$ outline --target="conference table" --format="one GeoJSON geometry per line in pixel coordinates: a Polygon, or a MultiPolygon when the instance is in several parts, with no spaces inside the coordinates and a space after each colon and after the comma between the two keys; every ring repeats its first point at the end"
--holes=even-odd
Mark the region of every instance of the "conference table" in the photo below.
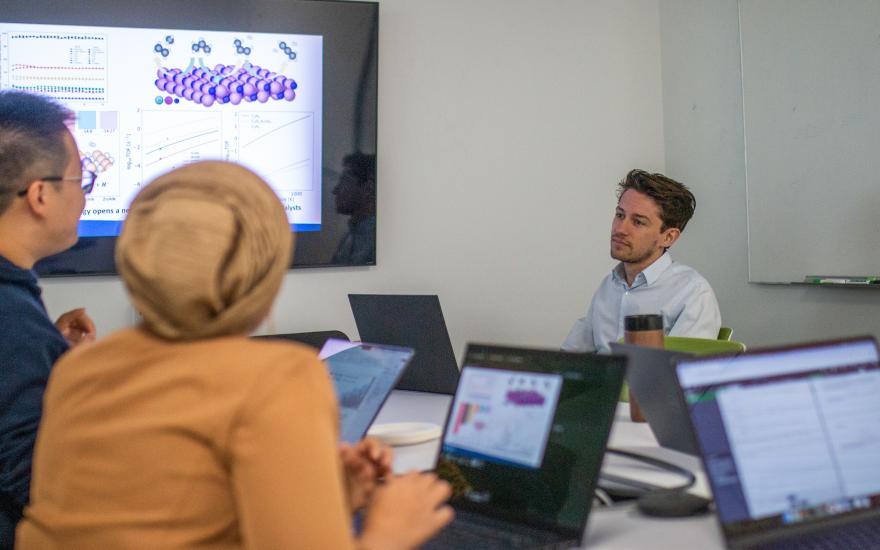
{"type": "MultiPolygon", "coordinates": [[[[725,548],[713,513],[689,518],[653,518],[641,514],[631,502],[610,506],[593,506],[587,525],[586,548],[615,550],[652,549],[702,549],[725,548]]],[[[697,482],[690,492],[703,496],[709,496],[709,490],[698,458],[672,450],[659,447],[648,425],[630,421],[628,404],[622,403],[618,407],[608,446],[646,455],[673,463],[695,473],[697,482]]],[[[375,424],[406,422],[427,422],[443,426],[452,397],[447,395],[395,390],[389,397],[376,419],[375,424]]],[[[661,486],[671,487],[683,483],[681,476],[615,455],[606,455],[601,471],[661,486]]],[[[435,439],[423,443],[394,447],[394,471],[399,474],[413,469],[426,470],[434,467],[440,441],[435,439]]]]}

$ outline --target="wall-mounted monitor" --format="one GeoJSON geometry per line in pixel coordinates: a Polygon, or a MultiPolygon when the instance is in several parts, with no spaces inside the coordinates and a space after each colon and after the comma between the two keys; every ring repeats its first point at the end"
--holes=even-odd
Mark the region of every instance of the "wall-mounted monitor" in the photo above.
{"type": "Polygon", "coordinates": [[[9,0],[0,14],[0,89],[15,89],[46,95],[68,106],[75,114],[72,127],[84,166],[98,174],[97,184],[88,198],[79,226],[80,239],[75,248],[36,264],[40,275],[114,274],[113,249],[128,207],[139,190],[157,176],[191,162],[212,159],[231,160],[253,169],[273,187],[287,210],[291,229],[297,233],[294,267],[374,265],[376,257],[376,165],[378,4],[365,2],[258,0],[244,3],[225,0],[204,0],[143,2],[88,0],[78,2],[9,0]]]}

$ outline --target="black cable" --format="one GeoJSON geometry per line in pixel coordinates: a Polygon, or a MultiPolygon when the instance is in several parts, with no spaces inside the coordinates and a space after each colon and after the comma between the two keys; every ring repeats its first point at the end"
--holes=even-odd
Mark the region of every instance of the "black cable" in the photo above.
{"type": "Polygon", "coordinates": [[[660,487],[635,480],[602,474],[605,478],[611,481],[650,491],[651,490],[683,491],[695,485],[696,481],[696,477],[694,473],[687,469],[663,460],[637,453],[609,447],[605,452],[627,458],[653,466],[657,468],[677,474],[686,478],[687,482],[683,485],[669,488],[665,487],[660,487]]]}
{"type": "Polygon", "coordinates": [[[607,448],[606,452],[647,464],[653,467],[683,476],[688,480],[684,484],[673,487],[663,487],[610,474],[600,474],[604,479],[643,491],[641,495],[636,498],[636,508],[643,514],[656,517],[684,517],[702,514],[707,512],[712,500],[690,494],[686,490],[696,484],[696,477],[694,473],[687,469],[663,460],[633,452],[611,448],[607,448]]]}
{"type": "Polygon", "coordinates": [[[657,490],[663,490],[664,487],[636,480],[603,472],[600,472],[600,478],[601,480],[610,482],[644,492],[649,492],[657,490]]]}

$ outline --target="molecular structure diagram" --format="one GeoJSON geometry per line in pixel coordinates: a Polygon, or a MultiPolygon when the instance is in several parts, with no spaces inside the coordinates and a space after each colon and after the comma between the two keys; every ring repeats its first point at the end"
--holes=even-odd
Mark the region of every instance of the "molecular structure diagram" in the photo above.
{"type": "Polygon", "coordinates": [[[282,41],[279,44],[279,48],[287,55],[290,60],[295,60],[297,56],[296,52],[295,52],[288,46],[286,42],[282,41]]]}
{"type": "MultiPolygon", "coordinates": [[[[157,42],[154,47],[154,51],[160,54],[164,57],[168,56],[170,52],[161,42],[157,42]]],[[[165,38],[165,43],[171,46],[174,42],[174,37],[168,34],[165,38]]]]}
{"type": "Polygon", "coordinates": [[[200,39],[199,41],[192,44],[192,51],[197,53],[201,50],[206,54],[211,54],[211,46],[207,44],[204,39],[200,39]]]}
{"type": "Polygon", "coordinates": [[[242,41],[240,39],[236,39],[232,42],[236,48],[237,54],[250,55],[251,51],[251,48],[242,45],[242,41]]]}
{"type": "Polygon", "coordinates": [[[217,64],[212,70],[206,67],[192,68],[187,71],[176,68],[171,69],[161,68],[157,71],[156,87],[161,90],[209,108],[215,103],[237,105],[243,101],[251,102],[256,101],[264,103],[271,99],[291,101],[295,100],[297,84],[295,80],[247,62],[238,68],[232,65],[217,64]]]}
{"type": "Polygon", "coordinates": [[[99,173],[104,172],[114,164],[114,159],[109,155],[97,149],[96,149],[90,154],[82,154],[82,166],[87,170],[99,173]]]}

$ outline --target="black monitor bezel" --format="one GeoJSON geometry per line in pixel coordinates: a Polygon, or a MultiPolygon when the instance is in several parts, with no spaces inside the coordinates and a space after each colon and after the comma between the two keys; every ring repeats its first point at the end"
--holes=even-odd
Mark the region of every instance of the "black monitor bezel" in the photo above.
{"type": "MultiPolygon", "coordinates": [[[[350,75],[366,84],[363,96],[364,127],[354,128],[358,121],[342,121],[348,131],[360,132],[356,152],[376,154],[378,138],[378,3],[341,0],[255,0],[245,3],[228,0],[157,0],[150,3],[107,0],[85,0],[73,3],[60,0],[7,0],[0,18],[5,23],[72,25],[144,28],[193,29],[278,33],[319,34],[325,37],[324,96],[325,126],[335,105],[328,94],[332,74],[328,70],[328,55],[363,55],[363,64],[359,67],[367,75],[350,75]],[[368,45],[363,47],[345,42],[344,25],[361,24],[370,26],[368,45]],[[301,18],[296,28],[291,28],[290,20],[301,18]]],[[[116,274],[114,255],[116,237],[83,237],[71,249],[39,261],[34,268],[41,277],[96,276],[116,274]]],[[[375,266],[377,255],[374,223],[371,259],[355,263],[334,261],[333,256],[338,240],[324,241],[319,232],[298,232],[290,268],[375,266]]],[[[323,201],[332,201],[331,191],[341,170],[338,159],[332,157],[327,145],[334,132],[325,129],[322,165],[323,201]]]]}

